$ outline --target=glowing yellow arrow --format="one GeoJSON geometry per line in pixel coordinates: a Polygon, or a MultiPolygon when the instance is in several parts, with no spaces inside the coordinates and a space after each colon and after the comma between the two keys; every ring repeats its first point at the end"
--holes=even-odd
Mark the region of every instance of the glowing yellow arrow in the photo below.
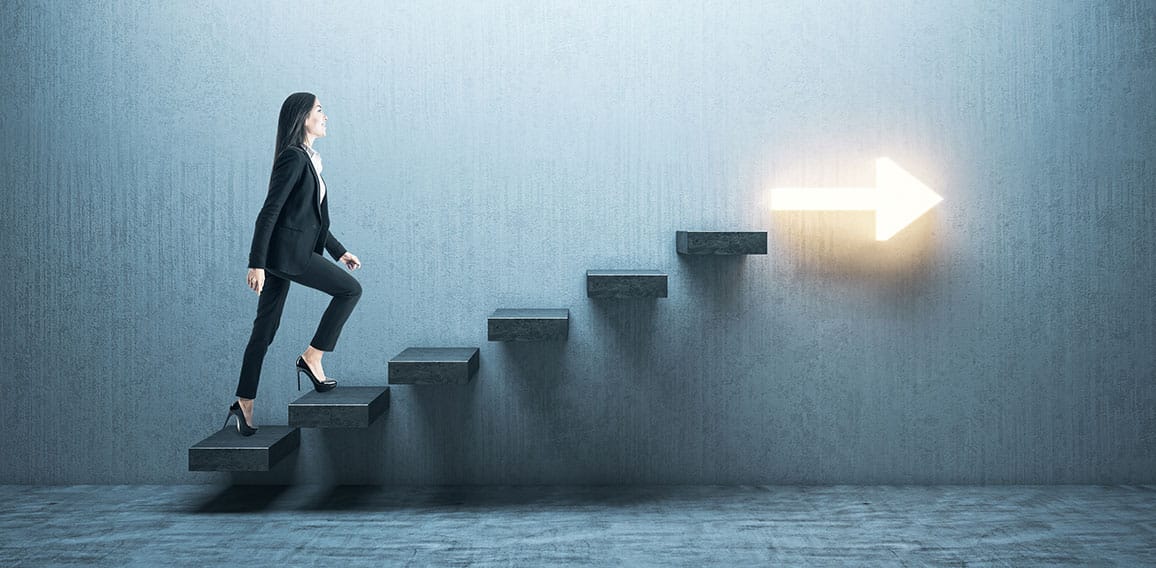
{"type": "Polygon", "coordinates": [[[872,188],[776,188],[771,190],[771,210],[875,211],[876,229],[876,241],[886,241],[941,201],[942,197],[933,191],[885,156],[876,160],[876,186],[872,188]]]}

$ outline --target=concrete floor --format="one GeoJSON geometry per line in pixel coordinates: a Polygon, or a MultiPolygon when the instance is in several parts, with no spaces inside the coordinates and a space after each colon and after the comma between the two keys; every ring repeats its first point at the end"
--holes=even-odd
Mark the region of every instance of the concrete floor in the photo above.
{"type": "Polygon", "coordinates": [[[339,565],[414,566],[703,566],[791,565],[972,566],[1156,566],[1156,486],[818,487],[535,487],[17,486],[0,486],[0,564],[24,566],[113,565],[168,566],[294,566],[335,561],[339,565]]]}

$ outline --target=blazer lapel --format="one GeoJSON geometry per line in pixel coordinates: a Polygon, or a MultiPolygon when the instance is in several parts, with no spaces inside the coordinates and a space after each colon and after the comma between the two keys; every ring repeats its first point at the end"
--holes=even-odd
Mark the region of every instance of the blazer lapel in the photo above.
{"type": "Polygon", "coordinates": [[[322,226],[327,228],[329,215],[328,208],[328,195],[322,200],[320,207],[322,211],[321,222],[322,226]]]}
{"type": "Polygon", "coordinates": [[[312,163],[312,160],[304,149],[300,150],[306,154],[307,162],[309,170],[312,172],[314,181],[314,191],[311,197],[316,214],[319,222],[323,219],[320,204],[317,198],[320,190],[320,185],[319,176],[312,163]]]}

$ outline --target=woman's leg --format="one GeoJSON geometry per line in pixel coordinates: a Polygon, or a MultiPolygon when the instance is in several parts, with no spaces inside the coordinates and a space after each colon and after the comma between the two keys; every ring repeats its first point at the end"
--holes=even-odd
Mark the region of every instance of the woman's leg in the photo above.
{"type": "Polygon", "coordinates": [[[333,351],[345,323],[361,297],[362,289],[361,284],[338,264],[329,261],[317,253],[311,253],[311,257],[305,271],[299,275],[289,276],[294,282],[330,294],[332,298],[320,321],[309,347],[302,356],[320,380],[326,380],[320,362],[323,352],[333,351]]]}
{"type": "Polygon", "coordinates": [[[361,297],[362,288],[359,282],[351,275],[347,273],[337,264],[329,261],[317,253],[312,253],[306,269],[302,274],[290,278],[304,286],[330,294],[332,298],[319,323],[310,345],[320,351],[333,351],[345,323],[361,297]]]}
{"type": "Polygon", "coordinates": [[[255,398],[263,362],[268,347],[272,342],[279,325],[290,283],[291,282],[266,270],[264,285],[258,299],[257,312],[248,344],[245,350],[236,395],[241,400],[242,407],[249,406],[247,412],[251,413],[251,400],[255,398]]]}

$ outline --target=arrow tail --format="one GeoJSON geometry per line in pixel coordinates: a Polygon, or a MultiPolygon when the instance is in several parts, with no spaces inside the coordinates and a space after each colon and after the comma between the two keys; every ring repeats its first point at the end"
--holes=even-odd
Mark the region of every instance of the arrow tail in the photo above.
{"type": "Polygon", "coordinates": [[[874,188],[775,188],[771,190],[771,210],[787,211],[824,210],[831,211],[874,211],[877,207],[877,201],[874,188]]]}

